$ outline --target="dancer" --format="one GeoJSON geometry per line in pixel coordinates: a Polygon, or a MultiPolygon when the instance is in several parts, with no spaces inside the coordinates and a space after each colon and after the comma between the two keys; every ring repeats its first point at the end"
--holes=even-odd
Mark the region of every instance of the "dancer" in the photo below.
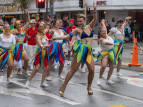
{"type": "Polygon", "coordinates": [[[39,70],[41,65],[42,66],[43,66],[44,69],[42,77],[41,86],[44,87],[50,86],[48,85],[44,82],[48,72],[48,63],[49,57],[48,53],[49,55],[48,48],[48,39],[46,35],[45,34],[46,30],[44,30],[44,24],[40,23],[39,23],[37,27],[38,27],[37,32],[36,38],[37,46],[34,57],[34,65],[35,67],[31,74],[31,75],[28,81],[26,82],[25,87],[28,88],[30,84],[30,82],[32,79],[36,74],[39,70]]]}
{"type": "Polygon", "coordinates": [[[105,24],[105,20],[101,20],[103,21],[101,22],[103,27],[101,27],[99,31],[100,35],[100,40],[99,40],[101,44],[101,52],[99,52],[97,59],[97,61],[101,60],[101,65],[102,65],[100,69],[100,75],[98,80],[97,83],[99,85],[101,84],[101,80],[99,79],[101,79],[107,65],[108,63],[109,65],[109,69],[108,73],[107,82],[105,83],[109,84],[113,84],[114,82],[111,81],[110,78],[113,72],[114,68],[114,64],[116,64],[115,60],[114,49],[113,51],[114,45],[117,45],[117,43],[114,44],[114,43],[113,39],[109,36],[105,36],[107,35],[107,30],[105,24]]]}
{"type": "Polygon", "coordinates": [[[16,29],[13,30],[12,33],[13,34],[15,35],[17,44],[15,48],[15,55],[14,56],[15,60],[19,62],[20,60],[24,60],[24,69],[23,74],[29,76],[31,75],[27,72],[28,63],[29,59],[24,49],[24,45],[23,44],[25,36],[26,35],[25,32],[30,23],[30,17],[28,9],[25,9],[26,13],[27,12],[28,17],[27,20],[28,18],[27,22],[23,27],[22,29],[21,27],[21,23],[18,19],[18,21],[16,21],[16,29]]]}
{"type": "Polygon", "coordinates": [[[8,67],[7,72],[7,79],[8,83],[12,83],[11,79],[10,78],[11,73],[14,65],[13,59],[13,55],[14,45],[16,44],[15,37],[15,36],[9,33],[10,28],[9,24],[4,24],[3,27],[5,31],[5,33],[1,34],[0,35],[0,69],[4,69],[3,68],[7,62],[8,67]]]}
{"type": "MultiPolygon", "coordinates": [[[[64,53],[63,44],[63,40],[54,40],[56,41],[52,42],[51,46],[49,48],[49,54],[50,62],[48,66],[48,71],[49,71],[50,71],[54,62],[55,59],[56,63],[59,62],[60,62],[59,71],[59,76],[58,77],[62,79],[63,79],[65,78],[61,75],[64,65],[64,53]]],[[[54,23],[55,29],[49,29],[49,33],[51,33],[53,37],[60,37],[64,35],[65,34],[66,34],[64,31],[59,29],[60,27],[60,21],[59,20],[55,20],[54,23]]],[[[50,74],[46,75],[49,76],[49,75],[50,74]]],[[[49,73],[50,73],[50,72],[47,72],[49,73]]]]}
{"type": "Polygon", "coordinates": [[[117,76],[123,76],[120,72],[122,57],[123,48],[124,42],[124,28],[129,21],[129,19],[131,19],[130,15],[129,17],[126,18],[124,24],[123,21],[120,17],[117,22],[117,27],[113,27],[109,33],[108,32],[108,36],[112,35],[113,33],[115,37],[114,43],[118,43],[118,45],[114,47],[115,56],[115,60],[118,61],[117,68],[117,76]]]}
{"type": "Polygon", "coordinates": [[[93,2],[93,9],[94,7],[93,15],[93,19],[88,25],[84,24],[86,23],[86,19],[84,15],[83,14],[79,14],[78,17],[78,22],[79,28],[78,28],[74,30],[68,35],[63,36],[61,37],[57,37],[53,38],[53,40],[60,39],[65,39],[76,36],[77,33],[80,36],[81,40],[77,40],[75,43],[74,48],[73,59],[71,63],[71,67],[69,71],[66,76],[64,83],[61,87],[59,91],[59,93],[62,97],[63,96],[66,86],[74,74],[78,69],[80,65],[80,63],[82,63],[82,67],[85,62],[87,66],[89,71],[88,78],[88,87],[87,85],[88,94],[92,95],[93,93],[92,88],[91,90],[91,86],[94,76],[94,62],[92,52],[92,47],[93,35],[92,28],[93,28],[95,24],[97,19],[97,15],[96,6],[95,2],[93,2]]]}

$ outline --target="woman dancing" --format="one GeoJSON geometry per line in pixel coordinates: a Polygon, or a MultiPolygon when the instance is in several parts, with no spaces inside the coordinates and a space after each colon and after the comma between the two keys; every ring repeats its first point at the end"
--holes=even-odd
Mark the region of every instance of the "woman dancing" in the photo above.
{"type": "Polygon", "coordinates": [[[108,32],[108,36],[112,35],[113,33],[115,37],[114,43],[118,43],[119,44],[114,47],[115,56],[115,60],[118,61],[117,68],[117,76],[123,76],[120,72],[122,57],[123,50],[124,40],[124,28],[129,21],[129,19],[131,19],[130,15],[129,17],[126,18],[124,24],[123,21],[120,17],[117,22],[117,27],[113,27],[109,33],[108,32]]]}
{"type": "Polygon", "coordinates": [[[30,84],[30,82],[32,79],[36,74],[39,70],[41,65],[42,66],[43,66],[44,69],[42,77],[41,86],[44,87],[50,86],[48,85],[44,82],[48,72],[48,65],[49,59],[48,44],[48,39],[45,32],[47,31],[45,30],[44,29],[44,24],[40,23],[39,25],[38,23],[37,29],[38,27],[37,32],[36,38],[37,46],[35,53],[34,64],[35,67],[31,74],[31,75],[28,81],[26,82],[25,87],[28,88],[30,84]]]}
{"type": "Polygon", "coordinates": [[[114,49],[113,51],[114,45],[117,45],[117,43],[114,44],[114,43],[113,39],[109,36],[107,36],[107,30],[105,24],[105,20],[101,20],[103,21],[101,22],[103,26],[104,27],[101,27],[99,31],[100,35],[100,40],[99,40],[101,44],[100,47],[101,45],[101,52],[99,52],[97,59],[97,61],[101,60],[101,65],[102,65],[100,69],[100,75],[98,80],[97,83],[99,85],[101,84],[101,80],[99,79],[101,79],[107,65],[108,63],[109,65],[109,69],[108,73],[107,82],[105,83],[109,84],[113,84],[114,82],[111,81],[110,78],[113,72],[114,68],[114,64],[116,64],[115,60],[114,49]]]}
{"type": "Polygon", "coordinates": [[[67,39],[71,37],[76,36],[76,34],[80,36],[81,40],[77,40],[75,43],[73,57],[73,59],[71,63],[71,67],[69,71],[66,76],[65,80],[63,84],[59,90],[59,93],[62,97],[64,94],[64,92],[67,84],[74,74],[78,69],[80,65],[80,63],[82,63],[82,67],[85,62],[87,66],[89,71],[88,78],[88,87],[87,85],[88,94],[92,95],[93,93],[92,88],[91,90],[91,86],[94,76],[94,62],[92,52],[92,47],[93,35],[92,28],[93,28],[95,24],[97,19],[97,15],[96,6],[95,2],[93,2],[93,7],[94,9],[93,14],[94,12],[93,16],[93,20],[87,25],[86,24],[86,19],[84,15],[82,14],[78,15],[78,22],[79,28],[77,28],[67,35],[61,37],[57,37],[53,38],[54,40],[57,39],[67,39]]]}
{"type": "MultiPolygon", "coordinates": [[[[63,44],[63,40],[54,40],[56,41],[52,42],[51,46],[49,48],[49,54],[50,62],[48,66],[48,71],[50,71],[54,62],[55,59],[56,63],[59,61],[60,62],[59,71],[59,76],[58,77],[62,79],[63,79],[65,78],[61,75],[64,65],[64,53],[63,44]]],[[[53,24],[55,27],[55,29],[49,29],[49,33],[51,33],[53,38],[56,37],[60,37],[64,35],[65,34],[66,34],[64,31],[59,29],[60,27],[60,20],[55,20],[53,24]]],[[[48,75],[49,77],[49,74],[48,75]]]]}
{"type": "Polygon", "coordinates": [[[5,31],[5,33],[1,34],[0,35],[0,69],[4,69],[3,68],[7,62],[8,67],[7,72],[7,79],[8,83],[12,83],[12,82],[10,78],[11,73],[14,65],[13,56],[14,45],[16,44],[15,37],[15,36],[9,33],[10,28],[9,24],[4,24],[3,27],[5,31]]]}
{"type": "Polygon", "coordinates": [[[21,23],[18,19],[18,21],[16,21],[16,30],[15,28],[12,32],[13,35],[14,33],[16,40],[17,44],[15,48],[15,52],[14,56],[15,60],[19,62],[20,60],[24,60],[24,69],[23,74],[29,76],[31,75],[27,72],[28,63],[29,59],[25,51],[23,43],[24,42],[25,34],[26,36],[25,32],[30,23],[30,17],[29,12],[26,8],[25,12],[26,11],[28,16],[27,20],[28,19],[26,24],[22,27],[24,28],[21,28],[21,23]]]}

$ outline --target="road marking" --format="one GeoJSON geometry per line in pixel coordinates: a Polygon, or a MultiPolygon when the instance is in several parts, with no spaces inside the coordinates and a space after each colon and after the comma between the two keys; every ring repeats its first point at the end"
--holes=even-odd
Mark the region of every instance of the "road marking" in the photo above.
{"type": "Polygon", "coordinates": [[[113,107],[128,107],[123,105],[122,105],[119,105],[115,106],[110,106],[113,107]]]}
{"type": "MultiPolygon", "coordinates": [[[[134,98],[123,95],[112,92],[100,89],[99,89],[92,87],[92,89],[98,91],[102,92],[116,96],[127,99],[135,101],[142,103],[143,103],[143,101],[139,99],[134,98]]],[[[68,82],[70,83],[81,86],[86,86],[78,83],[72,82],[68,82]]],[[[60,78],[58,78],[51,76],[51,77],[55,79],[59,79],[60,78]]],[[[125,78],[126,79],[130,77],[122,77],[120,78],[125,78]]],[[[39,73],[38,73],[36,74],[43,75],[39,73]]],[[[61,79],[60,79],[60,80],[65,81],[61,79]]],[[[114,74],[114,76],[115,76],[115,75],[114,74]]]]}
{"type": "MultiPolygon", "coordinates": [[[[2,87],[0,87],[0,94],[10,95],[13,96],[23,98],[32,99],[21,94],[18,94],[18,92],[27,93],[35,94],[40,95],[51,97],[60,101],[67,103],[67,104],[76,105],[80,104],[80,103],[73,101],[64,97],[61,97],[57,95],[55,95],[49,92],[43,91],[41,88],[41,90],[31,86],[30,85],[29,89],[9,89],[2,87]]],[[[20,86],[25,87],[25,84],[24,84],[20,82],[17,81],[22,80],[24,79],[18,79],[13,77],[12,81],[14,81],[12,82],[20,86]]],[[[0,76],[0,82],[7,82],[6,79],[6,77],[4,76],[0,76]]]]}

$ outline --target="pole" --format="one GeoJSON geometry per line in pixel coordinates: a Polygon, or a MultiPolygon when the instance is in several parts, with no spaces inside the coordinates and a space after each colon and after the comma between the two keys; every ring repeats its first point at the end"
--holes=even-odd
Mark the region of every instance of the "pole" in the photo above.
{"type": "Polygon", "coordinates": [[[84,7],[85,9],[84,12],[86,18],[86,0],[84,0],[84,7]]]}
{"type": "Polygon", "coordinates": [[[53,0],[50,0],[50,13],[51,19],[54,19],[53,14],[54,10],[53,12],[54,9],[53,4],[53,0]]]}
{"type": "Polygon", "coordinates": [[[49,21],[48,18],[48,0],[46,0],[46,10],[47,20],[46,18],[47,22],[49,21]]]}

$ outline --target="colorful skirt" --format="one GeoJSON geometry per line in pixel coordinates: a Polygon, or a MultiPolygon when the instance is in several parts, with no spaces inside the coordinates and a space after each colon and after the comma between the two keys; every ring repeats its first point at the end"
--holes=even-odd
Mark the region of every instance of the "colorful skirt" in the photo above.
{"type": "Polygon", "coordinates": [[[87,62],[89,64],[90,64],[92,59],[93,59],[92,48],[92,46],[91,45],[83,44],[82,44],[80,40],[76,40],[76,41],[73,48],[73,52],[72,59],[74,59],[77,53],[77,62],[78,64],[81,60],[81,64],[85,64],[87,62]]]}
{"type": "Polygon", "coordinates": [[[98,52],[98,55],[96,61],[95,59],[96,62],[101,60],[106,56],[108,55],[108,57],[114,65],[116,65],[115,54],[113,49],[111,49],[107,52],[101,52],[103,51],[98,52]]]}
{"type": "Polygon", "coordinates": [[[53,59],[51,58],[55,56],[55,61],[58,62],[59,61],[63,64],[65,59],[64,58],[64,53],[63,44],[62,43],[52,42],[52,43],[49,48],[49,59],[53,59]]]}
{"type": "Polygon", "coordinates": [[[118,60],[119,58],[119,61],[121,61],[121,57],[123,52],[123,49],[124,41],[123,41],[119,39],[115,39],[114,42],[114,43],[118,43],[118,45],[114,46],[115,57],[116,63],[118,60]]]}
{"type": "Polygon", "coordinates": [[[26,52],[25,51],[23,42],[18,42],[15,48],[13,53],[14,57],[14,59],[18,62],[23,59],[24,55],[26,52]]]}
{"type": "MultiPolygon", "coordinates": [[[[36,47],[35,53],[33,57],[34,59],[34,64],[33,62],[34,66],[38,66],[36,65],[40,64],[40,66],[44,66],[45,64],[45,67],[48,67],[49,58],[49,54],[48,49],[46,50],[41,49],[43,48],[36,47]]],[[[30,62],[33,60],[28,61],[30,62]]]]}
{"type": "Polygon", "coordinates": [[[11,49],[6,49],[2,47],[0,47],[0,59],[4,58],[3,59],[3,60],[0,67],[0,70],[3,69],[3,68],[7,62],[7,61],[9,57],[14,65],[13,58],[13,54],[11,49]]]}

